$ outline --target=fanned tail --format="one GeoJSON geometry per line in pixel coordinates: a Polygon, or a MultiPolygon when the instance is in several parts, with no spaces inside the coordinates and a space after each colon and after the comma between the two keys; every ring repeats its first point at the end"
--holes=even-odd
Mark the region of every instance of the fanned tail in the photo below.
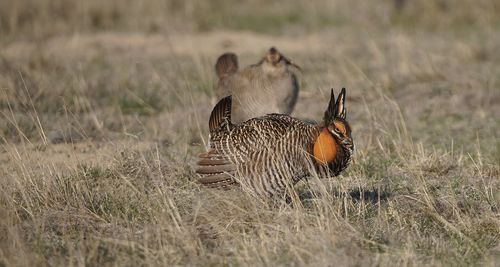
{"type": "Polygon", "coordinates": [[[225,128],[230,129],[228,128],[232,127],[231,120],[231,112],[232,100],[232,96],[228,96],[221,99],[216,105],[213,109],[209,121],[209,130],[211,134],[217,131],[222,130],[225,128]]]}
{"type": "Polygon", "coordinates": [[[236,54],[229,52],[221,55],[217,60],[215,67],[216,75],[217,75],[219,79],[221,79],[237,72],[238,70],[238,59],[236,55],[236,54]]]}

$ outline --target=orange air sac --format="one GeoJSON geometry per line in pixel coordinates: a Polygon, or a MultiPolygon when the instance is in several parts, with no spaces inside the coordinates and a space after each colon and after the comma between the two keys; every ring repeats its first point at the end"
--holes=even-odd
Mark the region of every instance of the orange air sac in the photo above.
{"type": "Polygon", "coordinates": [[[325,127],[315,141],[313,150],[313,154],[317,162],[323,164],[331,163],[335,159],[337,152],[337,148],[338,150],[337,144],[335,140],[329,131],[325,127]]]}

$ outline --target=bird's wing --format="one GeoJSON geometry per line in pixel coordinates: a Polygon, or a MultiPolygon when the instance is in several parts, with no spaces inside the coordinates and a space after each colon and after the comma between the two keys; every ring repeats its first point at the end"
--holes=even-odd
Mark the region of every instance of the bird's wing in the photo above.
{"type": "MultiPolygon", "coordinates": [[[[261,118],[252,119],[244,124],[234,126],[229,130],[216,130],[211,134],[210,147],[209,151],[199,155],[199,160],[197,164],[196,173],[200,175],[198,182],[204,185],[215,187],[224,187],[238,182],[235,179],[238,166],[245,166],[254,159],[251,155],[255,155],[255,153],[271,146],[281,136],[287,132],[287,128],[291,121],[286,119],[286,115],[272,114],[261,118]]],[[[217,113],[223,113],[222,109],[216,107],[211,118],[211,133],[214,125],[217,125],[217,121],[221,121],[225,116],[217,113]]]]}

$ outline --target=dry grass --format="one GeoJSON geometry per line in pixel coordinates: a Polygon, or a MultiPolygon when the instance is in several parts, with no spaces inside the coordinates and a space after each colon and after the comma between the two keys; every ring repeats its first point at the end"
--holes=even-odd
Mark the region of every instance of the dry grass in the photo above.
{"type": "Polygon", "coordinates": [[[319,1],[313,5],[300,0],[267,6],[258,0],[240,5],[227,1],[86,1],[76,4],[66,1],[0,1],[0,266],[87,265],[311,265],[315,266],[342,265],[475,265],[496,266],[500,261],[500,54],[499,5],[494,1],[409,1],[399,12],[389,0],[374,6],[366,1],[319,1]],[[327,103],[328,88],[348,87],[347,107],[356,146],[355,161],[342,176],[330,179],[311,179],[296,186],[300,199],[292,203],[262,203],[241,192],[210,190],[196,186],[192,165],[206,140],[208,115],[213,105],[214,59],[227,49],[241,53],[241,65],[252,63],[273,44],[302,66],[302,89],[295,116],[303,118],[320,118],[327,103]]]}

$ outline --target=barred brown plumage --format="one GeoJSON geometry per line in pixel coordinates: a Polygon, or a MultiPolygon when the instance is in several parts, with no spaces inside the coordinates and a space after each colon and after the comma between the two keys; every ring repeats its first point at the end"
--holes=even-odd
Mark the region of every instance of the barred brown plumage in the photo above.
{"type": "Polygon", "coordinates": [[[288,189],[301,179],[314,173],[324,176],[336,176],[348,166],[354,149],[350,126],[346,120],[345,99],[344,87],[336,101],[332,88],[330,101],[322,122],[318,124],[313,124],[282,114],[270,114],[249,120],[240,124],[231,123],[231,112],[232,96],[225,97],[214,107],[209,121],[210,139],[210,150],[200,155],[200,159],[196,171],[200,176],[197,182],[212,187],[226,187],[233,184],[243,185],[259,195],[270,196],[283,194],[288,189]]]}
{"type": "Polygon", "coordinates": [[[238,61],[237,56],[233,53],[225,53],[218,58],[215,66],[215,70],[218,77],[218,83],[216,92],[219,99],[232,94],[232,101],[233,99],[232,114],[233,123],[240,123],[252,118],[272,113],[290,114],[292,112],[297,100],[299,87],[295,74],[289,69],[289,65],[301,69],[281,53],[273,46],[260,61],[241,70],[238,70],[238,61]]]}

